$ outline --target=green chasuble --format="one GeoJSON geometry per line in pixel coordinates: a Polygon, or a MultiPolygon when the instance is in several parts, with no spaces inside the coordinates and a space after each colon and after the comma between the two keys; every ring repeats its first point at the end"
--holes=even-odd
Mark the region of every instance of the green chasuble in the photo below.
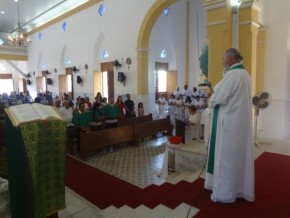
{"type": "Polygon", "coordinates": [[[44,218],[56,212],[61,209],[65,208],[65,186],[64,182],[65,160],[66,132],[66,123],[63,121],[54,121],[34,122],[22,124],[18,127],[14,127],[7,116],[6,121],[6,138],[9,188],[10,196],[11,212],[12,218],[44,218]]]}

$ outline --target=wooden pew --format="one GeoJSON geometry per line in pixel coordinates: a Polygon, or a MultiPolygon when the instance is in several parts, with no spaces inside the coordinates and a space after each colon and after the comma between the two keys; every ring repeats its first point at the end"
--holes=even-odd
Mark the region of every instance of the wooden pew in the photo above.
{"type": "Polygon", "coordinates": [[[129,124],[131,125],[127,125],[119,126],[115,128],[107,129],[96,131],[88,132],[80,131],[80,158],[85,159],[87,154],[95,150],[115,145],[131,142],[134,144],[136,143],[135,138],[133,126],[133,124],[129,124]]]}
{"type": "Polygon", "coordinates": [[[167,131],[167,135],[172,135],[173,127],[170,120],[169,116],[166,118],[155,120],[147,121],[139,123],[134,123],[135,136],[136,140],[145,138],[146,137],[150,137],[155,135],[157,134],[155,133],[167,131]]]}
{"type": "Polygon", "coordinates": [[[132,118],[122,120],[118,121],[118,126],[129,125],[127,124],[138,123],[148,121],[154,120],[152,119],[152,115],[150,112],[150,114],[143,116],[132,118]]]}

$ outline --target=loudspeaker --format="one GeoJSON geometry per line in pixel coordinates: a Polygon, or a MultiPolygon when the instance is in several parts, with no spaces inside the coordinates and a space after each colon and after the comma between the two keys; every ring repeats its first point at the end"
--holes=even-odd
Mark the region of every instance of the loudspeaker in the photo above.
{"type": "Polygon", "coordinates": [[[31,85],[32,83],[28,78],[26,81],[27,85],[31,85]]]}
{"type": "Polygon", "coordinates": [[[77,84],[82,84],[83,81],[81,77],[79,76],[77,76],[77,84]]]}
{"type": "Polygon", "coordinates": [[[53,83],[52,79],[51,78],[47,78],[46,81],[48,85],[52,85],[53,83]]]}

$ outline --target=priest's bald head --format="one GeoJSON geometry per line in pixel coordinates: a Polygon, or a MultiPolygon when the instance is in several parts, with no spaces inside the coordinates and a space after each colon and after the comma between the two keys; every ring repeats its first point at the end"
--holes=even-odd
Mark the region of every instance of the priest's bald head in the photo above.
{"type": "Polygon", "coordinates": [[[223,64],[226,68],[231,66],[237,63],[240,63],[243,59],[243,58],[238,50],[234,48],[229,48],[231,49],[227,49],[224,54],[223,60],[223,64]]]}

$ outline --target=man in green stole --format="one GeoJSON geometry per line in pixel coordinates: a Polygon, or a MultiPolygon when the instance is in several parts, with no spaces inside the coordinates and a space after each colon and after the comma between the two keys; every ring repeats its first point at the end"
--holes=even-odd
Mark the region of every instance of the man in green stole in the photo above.
{"type": "Polygon", "coordinates": [[[215,202],[230,203],[234,202],[238,198],[243,198],[250,202],[254,201],[254,168],[253,147],[252,126],[251,93],[251,80],[249,74],[240,63],[243,59],[238,50],[232,48],[225,51],[223,62],[225,69],[225,74],[223,79],[218,83],[214,89],[214,93],[210,99],[210,103],[214,108],[208,156],[206,177],[204,188],[212,190],[211,200],[215,202]]]}

